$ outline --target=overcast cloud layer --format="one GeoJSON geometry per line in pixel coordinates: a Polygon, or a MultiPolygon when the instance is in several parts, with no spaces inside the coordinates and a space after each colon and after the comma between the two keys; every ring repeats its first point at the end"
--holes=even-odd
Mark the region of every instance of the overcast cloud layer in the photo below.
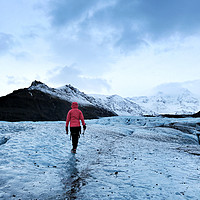
{"type": "Polygon", "coordinates": [[[98,93],[111,94],[116,93],[123,96],[133,96],[145,94],[152,88],[160,84],[172,82],[186,82],[200,79],[200,69],[199,65],[200,43],[199,35],[200,31],[200,14],[199,10],[200,4],[199,0],[170,0],[166,1],[154,0],[76,0],[51,0],[43,2],[36,0],[27,1],[21,0],[14,2],[10,0],[0,2],[0,76],[1,80],[0,87],[0,95],[4,95],[11,91],[20,87],[26,87],[30,85],[31,81],[38,79],[54,87],[70,84],[88,93],[98,93]]]}

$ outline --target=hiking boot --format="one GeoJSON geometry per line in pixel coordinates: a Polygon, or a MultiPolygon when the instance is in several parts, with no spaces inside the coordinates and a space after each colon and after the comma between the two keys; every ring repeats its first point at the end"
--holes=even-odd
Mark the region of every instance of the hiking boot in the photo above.
{"type": "Polygon", "coordinates": [[[73,153],[76,153],[76,149],[71,149],[72,154],[73,153]]]}

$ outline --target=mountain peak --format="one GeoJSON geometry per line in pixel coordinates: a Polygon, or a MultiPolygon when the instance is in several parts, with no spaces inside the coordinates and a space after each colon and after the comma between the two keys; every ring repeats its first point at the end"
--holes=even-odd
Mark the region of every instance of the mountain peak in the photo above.
{"type": "Polygon", "coordinates": [[[32,90],[49,90],[50,88],[45,84],[39,81],[36,80],[32,82],[30,87],[27,89],[32,90]]]}
{"type": "Polygon", "coordinates": [[[96,103],[93,97],[91,97],[80,91],[76,88],[71,85],[67,85],[57,88],[52,88],[41,82],[34,80],[31,85],[28,89],[29,90],[37,90],[51,95],[55,97],[59,98],[63,100],[66,100],[70,102],[76,101],[77,102],[80,104],[85,105],[93,105],[93,103],[96,107],[96,103]]]}
{"type": "Polygon", "coordinates": [[[36,80],[32,82],[30,88],[32,86],[45,85],[45,84],[39,81],[36,80]]]}

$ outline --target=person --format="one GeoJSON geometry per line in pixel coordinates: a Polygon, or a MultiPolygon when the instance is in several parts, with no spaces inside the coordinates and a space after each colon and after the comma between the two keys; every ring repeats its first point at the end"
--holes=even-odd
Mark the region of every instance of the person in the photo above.
{"type": "Polygon", "coordinates": [[[81,131],[80,120],[81,120],[83,126],[84,132],[86,129],[86,122],[85,124],[83,113],[78,108],[78,103],[76,102],[72,102],[71,108],[73,108],[68,112],[66,120],[66,134],[68,134],[68,126],[70,121],[70,129],[72,140],[72,145],[73,147],[71,151],[74,153],[76,153],[77,145],[78,147],[78,142],[80,135],[81,131]]]}

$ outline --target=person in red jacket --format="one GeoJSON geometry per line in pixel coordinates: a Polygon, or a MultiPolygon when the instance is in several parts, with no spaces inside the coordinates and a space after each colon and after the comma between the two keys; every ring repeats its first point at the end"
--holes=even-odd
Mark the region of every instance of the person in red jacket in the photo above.
{"type": "Polygon", "coordinates": [[[76,153],[77,145],[78,145],[78,141],[81,131],[80,120],[81,120],[83,127],[84,131],[86,129],[86,125],[84,119],[83,113],[78,109],[78,103],[76,102],[72,102],[71,108],[73,108],[68,112],[66,122],[66,134],[68,134],[68,126],[70,121],[70,130],[72,138],[72,147],[73,145],[72,152],[75,153],[76,153]]]}

